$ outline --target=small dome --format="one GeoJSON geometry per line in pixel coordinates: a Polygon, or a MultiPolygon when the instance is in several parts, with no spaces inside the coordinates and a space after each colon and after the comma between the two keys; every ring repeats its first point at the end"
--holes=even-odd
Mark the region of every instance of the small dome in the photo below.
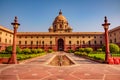
{"type": "Polygon", "coordinates": [[[60,21],[67,22],[67,20],[62,14],[62,13],[60,9],[59,15],[55,18],[54,22],[60,21]]]}
{"type": "Polygon", "coordinates": [[[72,27],[69,26],[68,29],[71,30],[72,30],[72,27]]]}
{"type": "Polygon", "coordinates": [[[53,26],[52,26],[48,29],[53,29],[53,26]]]}

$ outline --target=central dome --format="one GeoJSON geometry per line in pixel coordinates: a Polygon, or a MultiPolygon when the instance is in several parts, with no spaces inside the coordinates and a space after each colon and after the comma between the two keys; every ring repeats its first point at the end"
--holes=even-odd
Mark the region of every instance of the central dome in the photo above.
{"type": "Polygon", "coordinates": [[[69,25],[67,20],[62,14],[61,10],[60,9],[59,15],[55,18],[51,27],[50,26],[48,30],[50,31],[48,32],[58,32],[62,33],[67,32],[72,32],[72,29],[69,25]]]}
{"type": "Polygon", "coordinates": [[[62,14],[61,9],[59,13],[59,14],[55,19],[53,23],[56,22],[60,21],[65,22],[67,22],[67,20],[62,14]]]}

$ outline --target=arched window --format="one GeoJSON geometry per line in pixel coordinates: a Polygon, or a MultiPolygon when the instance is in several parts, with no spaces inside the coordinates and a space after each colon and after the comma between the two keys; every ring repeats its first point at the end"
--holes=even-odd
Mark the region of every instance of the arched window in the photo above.
{"type": "Polygon", "coordinates": [[[62,28],[62,25],[60,23],[60,28],[62,28]]]}

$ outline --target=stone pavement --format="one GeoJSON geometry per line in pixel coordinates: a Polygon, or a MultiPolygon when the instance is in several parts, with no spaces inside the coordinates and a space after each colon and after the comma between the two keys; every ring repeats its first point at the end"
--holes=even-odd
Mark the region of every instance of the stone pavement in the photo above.
{"type": "Polygon", "coordinates": [[[115,65],[101,64],[82,58],[77,57],[71,54],[70,55],[68,54],[70,57],[77,61],[77,64],[72,66],[52,66],[45,64],[54,54],[47,54],[49,55],[38,58],[33,59],[21,64],[1,64],[0,67],[0,80],[120,80],[120,65],[115,65]]]}

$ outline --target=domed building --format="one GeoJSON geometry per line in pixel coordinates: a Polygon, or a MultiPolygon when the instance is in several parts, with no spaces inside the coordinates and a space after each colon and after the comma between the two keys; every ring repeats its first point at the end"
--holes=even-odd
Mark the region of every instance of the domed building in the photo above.
{"type": "MultiPolygon", "coordinates": [[[[70,49],[75,50],[79,48],[91,47],[95,50],[96,50],[101,47],[101,46],[105,44],[104,37],[104,32],[73,32],[73,30],[71,26],[69,24],[67,20],[63,15],[61,9],[57,17],[56,16],[52,24],[49,28],[48,31],[50,32],[18,32],[17,35],[17,46],[18,46],[23,49],[26,48],[32,48],[30,49],[37,48],[41,48],[47,51],[47,50],[52,49],[55,51],[68,51],[70,49]]],[[[12,43],[13,35],[13,31],[6,28],[2,26],[0,26],[0,51],[4,50],[7,46],[12,45],[13,41],[12,43]]],[[[119,34],[120,30],[120,26],[118,26],[113,29],[109,30],[109,39],[110,43],[115,43],[119,45],[120,45],[120,36],[119,34]]]]}
{"type": "Polygon", "coordinates": [[[59,13],[59,14],[55,19],[52,26],[49,28],[49,32],[57,32],[61,33],[68,32],[72,32],[72,29],[69,25],[67,20],[62,14],[61,9],[59,13]]]}

